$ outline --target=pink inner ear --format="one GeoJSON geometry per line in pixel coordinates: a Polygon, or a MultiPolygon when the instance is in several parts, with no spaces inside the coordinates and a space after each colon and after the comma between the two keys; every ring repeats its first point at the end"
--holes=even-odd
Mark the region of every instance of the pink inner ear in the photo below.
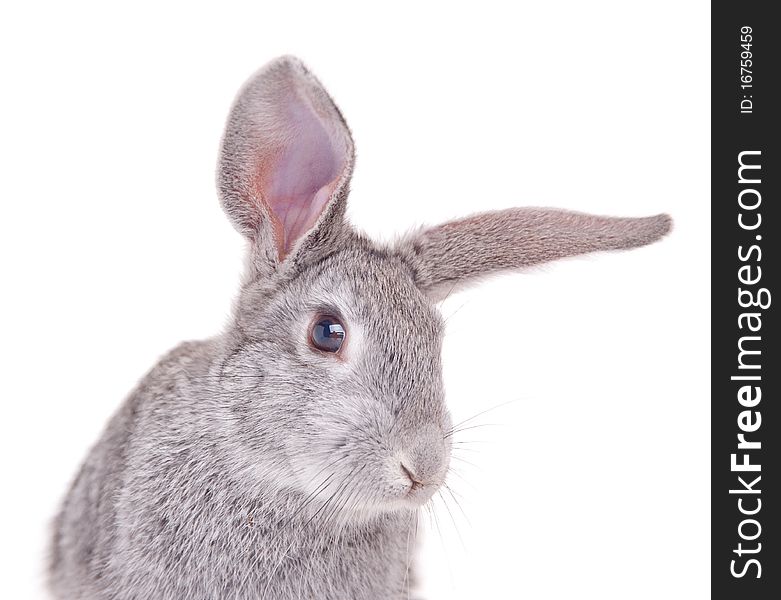
{"type": "Polygon", "coordinates": [[[335,146],[339,145],[310,107],[298,98],[290,98],[286,108],[285,122],[281,123],[283,144],[276,160],[272,159],[270,173],[261,173],[262,195],[276,222],[276,232],[282,238],[278,242],[282,258],[314,225],[324,210],[344,168],[344,152],[338,154],[335,146]]]}

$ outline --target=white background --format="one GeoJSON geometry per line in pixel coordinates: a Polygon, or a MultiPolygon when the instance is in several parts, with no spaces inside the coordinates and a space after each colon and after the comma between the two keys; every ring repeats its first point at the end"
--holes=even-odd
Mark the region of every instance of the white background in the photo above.
{"type": "Polygon", "coordinates": [[[430,527],[421,552],[424,591],[430,599],[519,598],[706,598],[709,594],[709,72],[709,5],[705,2],[390,3],[329,3],[217,3],[209,10],[195,5],[34,3],[5,4],[0,13],[0,259],[2,263],[1,428],[2,598],[41,598],[42,557],[48,521],[82,457],[122,398],[158,356],[181,340],[214,335],[227,320],[241,269],[243,244],[222,213],[214,190],[214,170],[223,121],[238,86],[263,62],[284,52],[301,55],[329,89],[352,127],[359,152],[348,214],[356,226],[382,239],[418,224],[514,205],[547,205],[625,217],[671,212],[676,231],[661,243],[635,251],[585,257],[497,279],[451,298],[442,306],[449,325],[443,364],[454,420],[512,400],[474,421],[492,425],[464,432],[471,441],[452,480],[466,518],[448,496],[453,521],[441,501],[435,506],[440,528],[430,527]]]}

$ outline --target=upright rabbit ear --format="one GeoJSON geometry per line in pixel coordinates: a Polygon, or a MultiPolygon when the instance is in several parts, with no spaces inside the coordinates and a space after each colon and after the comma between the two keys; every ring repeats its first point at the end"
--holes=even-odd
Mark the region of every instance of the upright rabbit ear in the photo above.
{"type": "Polygon", "coordinates": [[[483,276],[502,270],[521,268],[562,258],[591,252],[633,248],[655,242],[671,230],[672,219],[664,214],[642,218],[621,218],[597,216],[553,209],[533,208],[517,208],[506,210],[479,214],[422,231],[405,239],[400,248],[413,267],[419,287],[433,299],[439,300],[453,290],[483,276]]]}
{"type": "Polygon", "coordinates": [[[304,249],[326,248],[338,239],[341,228],[354,152],[352,139],[340,112],[321,85],[297,58],[281,57],[266,65],[248,81],[239,93],[231,111],[223,139],[218,169],[218,186],[224,208],[238,230],[253,242],[254,262],[260,271],[274,269],[291,255],[303,253],[304,249]]]}

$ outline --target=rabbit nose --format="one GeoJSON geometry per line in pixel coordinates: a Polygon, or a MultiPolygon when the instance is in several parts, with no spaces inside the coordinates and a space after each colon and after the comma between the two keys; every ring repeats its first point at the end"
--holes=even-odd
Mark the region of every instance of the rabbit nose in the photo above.
{"type": "Polygon", "coordinates": [[[400,465],[402,471],[411,482],[411,491],[415,491],[426,484],[422,481],[420,481],[417,475],[413,474],[413,472],[402,462],[400,465]]]}
{"type": "Polygon", "coordinates": [[[440,484],[444,478],[444,473],[447,467],[448,455],[442,431],[437,428],[431,427],[418,431],[402,451],[399,457],[399,463],[402,474],[410,480],[413,489],[417,489],[430,484],[440,484]]]}

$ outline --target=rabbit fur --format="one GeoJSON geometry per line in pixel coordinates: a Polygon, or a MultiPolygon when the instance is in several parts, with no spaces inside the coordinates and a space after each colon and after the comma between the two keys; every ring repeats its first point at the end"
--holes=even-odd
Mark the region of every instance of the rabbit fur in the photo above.
{"type": "Polygon", "coordinates": [[[417,529],[417,511],[445,480],[449,462],[451,422],[444,400],[440,355],[444,325],[435,303],[447,293],[492,273],[588,252],[637,247],[659,239],[670,230],[670,217],[624,218],[600,217],[552,209],[524,208],[484,213],[414,232],[392,244],[378,245],[352,229],[344,217],[354,153],[352,138],[343,118],[321,85],[297,59],[283,56],[262,68],[240,91],[227,122],[217,174],[220,198],[229,218],[248,241],[247,271],[228,327],[214,339],[183,343],[162,359],[142,380],[114,416],[81,467],[56,518],[49,562],[50,587],[57,598],[73,600],[275,599],[406,599],[412,583],[410,565],[417,529]],[[343,347],[335,354],[322,353],[308,343],[313,319],[319,314],[337,315],[347,330],[343,347]]]}

